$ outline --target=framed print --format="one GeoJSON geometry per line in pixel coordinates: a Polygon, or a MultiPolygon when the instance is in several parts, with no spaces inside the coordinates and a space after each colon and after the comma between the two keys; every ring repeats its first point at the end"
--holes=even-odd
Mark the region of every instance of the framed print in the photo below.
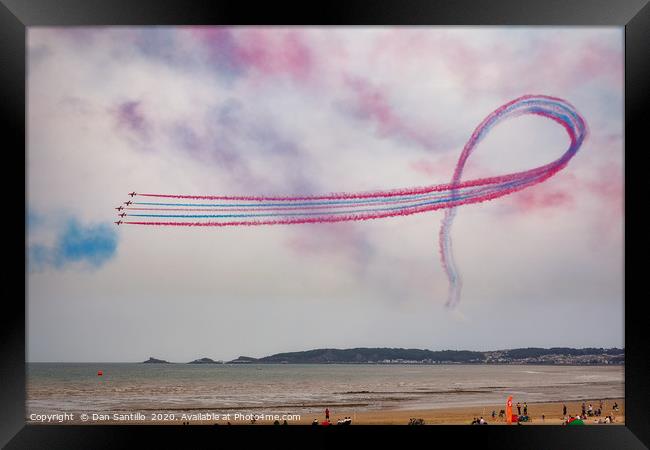
{"type": "Polygon", "coordinates": [[[211,440],[255,435],[326,439],[357,435],[372,440],[388,430],[406,439],[422,433],[484,443],[487,435],[507,448],[644,448],[650,440],[647,429],[647,359],[640,297],[634,290],[635,229],[635,180],[648,106],[650,8],[645,1],[625,1],[614,9],[608,2],[429,2],[324,4],[319,12],[226,2],[211,5],[176,2],[57,2],[2,0],[4,131],[11,168],[24,164],[24,181],[5,178],[7,235],[24,232],[24,246],[7,238],[8,250],[24,255],[23,272],[5,276],[6,302],[17,308],[4,316],[1,441],[8,448],[59,448],[127,445],[135,437],[170,440],[170,432],[211,440]],[[15,191],[24,185],[24,228],[16,218],[15,191]]]}

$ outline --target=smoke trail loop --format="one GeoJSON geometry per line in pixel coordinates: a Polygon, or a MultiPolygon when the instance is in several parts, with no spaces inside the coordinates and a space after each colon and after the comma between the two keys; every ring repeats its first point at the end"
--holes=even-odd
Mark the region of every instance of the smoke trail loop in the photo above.
{"type": "Polygon", "coordinates": [[[421,187],[353,193],[336,193],[308,196],[243,196],[183,195],[148,193],[132,193],[143,199],[160,199],[156,201],[133,201],[133,206],[125,208],[127,217],[137,217],[142,219],[119,222],[130,225],[197,227],[255,226],[289,224],[328,223],[348,221],[357,221],[409,215],[440,209],[445,209],[438,237],[441,262],[449,282],[447,306],[452,308],[459,303],[462,281],[455,263],[450,232],[458,206],[492,200],[543,182],[565,167],[581,146],[588,132],[585,121],[571,104],[559,98],[541,95],[525,95],[503,105],[487,116],[475,129],[460,154],[450,183],[421,187]],[[493,177],[462,181],[462,174],[466,163],[476,147],[494,126],[502,121],[525,114],[532,114],[552,120],[564,128],[570,139],[570,146],[558,159],[542,166],[524,171],[493,177]]]}

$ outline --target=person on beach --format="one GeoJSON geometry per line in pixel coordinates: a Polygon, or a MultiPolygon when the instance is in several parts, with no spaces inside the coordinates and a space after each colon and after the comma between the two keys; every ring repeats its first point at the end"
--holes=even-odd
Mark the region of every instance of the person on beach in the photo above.
{"type": "Polygon", "coordinates": [[[566,417],[567,413],[567,408],[565,404],[563,404],[563,417],[566,417]]]}
{"type": "Polygon", "coordinates": [[[524,416],[527,416],[528,415],[528,411],[527,404],[525,401],[524,406],[524,416]]]}
{"type": "Polygon", "coordinates": [[[318,424],[318,420],[315,418],[312,423],[312,426],[317,426],[318,424]]]}
{"type": "Polygon", "coordinates": [[[620,410],[619,409],[617,402],[615,402],[613,406],[613,410],[616,411],[620,410]]]}
{"type": "Polygon", "coordinates": [[[518,414],[519,415],[521,415],[521,404],[518,402],[516,406],[517,406],[518,414]]]}
{"type": "Polygon", "coordinates": [[[586,405],[584,401],[583,400],[581,407],[582,408],[582,412],[581,416],[585,416],[586,414],[586,405]]]}
{"type": "Polygon", "coordinates": [[[325,416],[326,420],[328,420],[329,422],[330,414],[329,410],[327,407],[325,411],[325,416]]]}
{"type": "Polygon", "coordinates": [[[492,412],[492,419],[494,420],[496,417],[496,412],[494,409],[492,412]]]}

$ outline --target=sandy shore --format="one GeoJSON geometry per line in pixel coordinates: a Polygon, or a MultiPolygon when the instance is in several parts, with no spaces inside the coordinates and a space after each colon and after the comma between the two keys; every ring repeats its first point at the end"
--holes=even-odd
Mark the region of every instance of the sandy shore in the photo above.
{"type": "MultiPolygon", "coordinates": [[[[505,409],[505,404],[498,405],[454,407],[441,409],[407,410],[389,410],[357,412],[330,410],[330,419],[334,424],[338,419],[348,416],[353,418],[352,424],[383,425],[400,425],[409,423],[410,418],[423,418],[426,424],[470,424],[474,417],[482,417],[487,420],[489,424],[505,424],[504,420],[498,418],[498,414],[501,409],[505,409]],[[494,421],[490,415],[495,409],[497,416],[494,421]]],[[[532,420],[529,424],[542,425],[561,425],[563,421],[562,416],[562,408],[565,403],[567,407],[567,414],[580,414],[582,402],[571,401],[573,402],[564,402],[528,403],[528,413],[532,420]]],[[[624,399],[609,399],[604,401],[603,416],[612,414],[615,418],[615,424],[624,424],[624,399]],[[611,411],[614,402],[618,403],[619,408],[618,412],[611,411]]],[[[319,417],[308,417],[300,423],[310,423],[316,418],[320,421],[324,420],[324,414],[319,417]]],[[[599,404],[599,399],[586,400],[587,407],[591,402],[595,410],[599,404]]],[[[593,424],[595,418],[588,418],[584,423],[593,424]]],[[[516,400],[512,410],[516,414],[516,400]]]]}
{"type": "MultiPolygon", "coordinates": [[[[330,420],[333,425],[340,419],[351,416],[353,425],[407,425],[412,417],[424,419],[426,425],[469,425],[475,417],[482,417],[487,420],[489,424],[505,425],[505,419],[498,419],[498,414],[501,409],[505,409],[505,404],[489,405],[454,407],[430,409],[390,409],[366,411],[357,411],[345,409],[330,408],[330,420]],[[494,409],[497,415],[496,419],[492,419],[491,414],[494,409]]],[[[528,413],[532,421],[521,425],[559,425],[563,423],[562,414],[563,404],[567,405],[567,414],[580,414],[582,401],[570,401],[568,402],[550,402],[528,403],[528,413]]],[[[156,421],[132,422],[114,421],[100,422],[104,425],[133,425],[137,423],[151,425],[216,425],[227,425],[227,420],[211,421],[190,420],[188,424],[178,419],[178,412],[174,421],[156,421]]],[[[621,425],[625,423],[625,403],[623,397],[614,399],[605,399],[602,418],[611,414],[615,419],[614,425],[621,425]],[[619,409],[616,413],[612,408],[615,402],[619,405],[619,409]]],[[[302,415],[299,420],[288,420],[289,425],[299,424],[304,425],[311,424],[314,419],[318,419],[319,423],[325,420],[323,409],[323,413],[302,415]]],[[[251,425],[250,420],[230,420],[231,425],[251,425]]],[[[587,406],[591,403],[595,411],[599,404],[599,399],[584,400],[587,406]]],[[[261,425],[272,425],[274,421],[258,420],[254,424],[261,425]]],[[[584,422],[589,425],[594,424],[597,418],[591,417],[584,422]]],[[[75,420],[77,424],[99,424],[92,421],[83,422],[75,420]]],[[[513,412],[517,413],[516,398],[513,407],[513,412]]]]}

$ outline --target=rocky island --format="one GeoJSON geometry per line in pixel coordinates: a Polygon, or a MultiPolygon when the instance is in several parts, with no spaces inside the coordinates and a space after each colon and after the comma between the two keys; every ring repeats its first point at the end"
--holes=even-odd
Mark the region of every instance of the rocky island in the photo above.
{"type": "Polygon", "coordinates": [[[170,364],[168,361],[154,358],[152,357],[151,357],[147,360],[142,362],[145,364],[170,364]]]}
{"type": "Polygon", "coordinates": [[[260,360],[255,358],[244,356],[240,356],[234,360],[228,361],[228,364],[243,364],[247,363],[260,362],[260,360]]]}
{"type": "Polygon", "coordinates": [[[187,364],[223,364],[223,361],[216,361],[206,357],[198,359],[197,359],[190,362],[187,364]]]}

